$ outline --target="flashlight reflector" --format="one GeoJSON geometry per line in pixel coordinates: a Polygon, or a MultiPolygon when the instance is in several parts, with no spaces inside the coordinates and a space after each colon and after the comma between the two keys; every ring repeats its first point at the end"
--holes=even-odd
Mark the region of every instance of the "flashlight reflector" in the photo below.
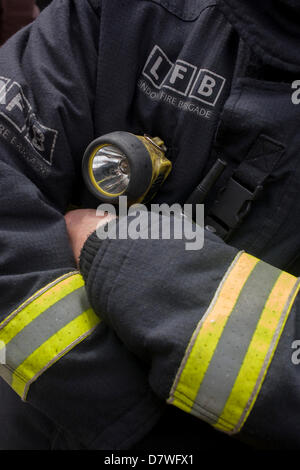
{"type": "Polygon", "coordinates": [[[91,170],[96,183],[100,191],[105,194],[114,196],[123,194],[129,185],[130,177],[130,166],[127,158],[115,145],[106,145],[99,149],[95,154],[92,164],[91,170]]]}

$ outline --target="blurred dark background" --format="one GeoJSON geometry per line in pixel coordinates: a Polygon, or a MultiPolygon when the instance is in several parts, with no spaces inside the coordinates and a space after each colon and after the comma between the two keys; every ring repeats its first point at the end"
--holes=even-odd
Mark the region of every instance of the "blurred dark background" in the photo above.
{"type": "Polygon", "coordinates": [[[36,3],[40,9],[42,9],[49,5],[50,4],[52,0],[37,0],[36,3]]]}
{"type": "Polygon", "coordinates": [[[48,6],[52,1],[50,0],[0,0],[0,45],[2,45],[6,40],[20,29],[25,26],[36,18],[41,10],[48,6]]]}

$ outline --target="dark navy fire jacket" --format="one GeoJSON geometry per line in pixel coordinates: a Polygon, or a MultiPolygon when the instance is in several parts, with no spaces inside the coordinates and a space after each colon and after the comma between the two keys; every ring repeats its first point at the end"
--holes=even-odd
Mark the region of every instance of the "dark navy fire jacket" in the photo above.
{"type": "Polygon", "coordinates": [[[299,4],[293,0],[244,1],[230,0],[54,0],[34,22],[15,35],[0,49],[0,377],[0,421],[7,423],[0,440],[0,448],[77,448],[93,449],[164,448],[195,450],[214,446],[235,447],[236,439],[260,447],[297,447],[300,442],[300,364],[299,284],[300,212],[299,204],[300,96],[299,4]],[[227,161],[227,167],[204,202],[209,227],[216,223],[216,233],[206,229],[204,247],[197,251],[186,251],[185,240],[99,240],[94,234],[88,239],[81,255],[81,273],[77,271],[63,218],[71,204],[86,208],[96,208],[98,204],[83,184],[80,165],[85,148],[95,138],[114,131],[162,137],[174,169],[156,196],[155,203],[183,204],[219,157],[227,161]],[[230,223],[240,218],[241,224],[230,223]]]}

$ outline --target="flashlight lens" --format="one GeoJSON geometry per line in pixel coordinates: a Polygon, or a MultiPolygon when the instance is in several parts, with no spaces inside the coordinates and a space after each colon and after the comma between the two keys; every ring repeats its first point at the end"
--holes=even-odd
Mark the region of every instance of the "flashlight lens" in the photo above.
{"type": "Polygon", "coordinates": [[[94,178],[100,190],[111,195],[118,195],[124,193],[129,184],[130,176],[130,166],[127,158],[116,146],[108,145],[99,149],[95,155],[92,166],[94,178]]]}

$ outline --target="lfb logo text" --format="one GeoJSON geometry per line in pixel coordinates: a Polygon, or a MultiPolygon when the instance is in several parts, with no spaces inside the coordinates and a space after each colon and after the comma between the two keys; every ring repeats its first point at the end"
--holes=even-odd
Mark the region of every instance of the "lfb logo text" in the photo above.
{"type": "Polygon", "coordinates": [[[22,134],[25,139],[31,146],[47,164],[51,165],[54,151],[58,134],[56,130],[44,126],[38,119],[24,93],[23,89],[20,84],[4,77],[0,77],[0,117],[5,120],[20,134],[22,134]]]}
{"type": "Polygon", "coordinates": [[[154,87],[158,89],[167,88],[183,96],[189,97],[200,101],[211,106],[215,106],[219,98],[226,81],[223,77],[207,69],[199,69],[195,66],[183,60],[178,60],[174,64],[167,56],[160,47],[156,45],[153,49],[147,61],[142,74],[151,82],[154,87]]]}

